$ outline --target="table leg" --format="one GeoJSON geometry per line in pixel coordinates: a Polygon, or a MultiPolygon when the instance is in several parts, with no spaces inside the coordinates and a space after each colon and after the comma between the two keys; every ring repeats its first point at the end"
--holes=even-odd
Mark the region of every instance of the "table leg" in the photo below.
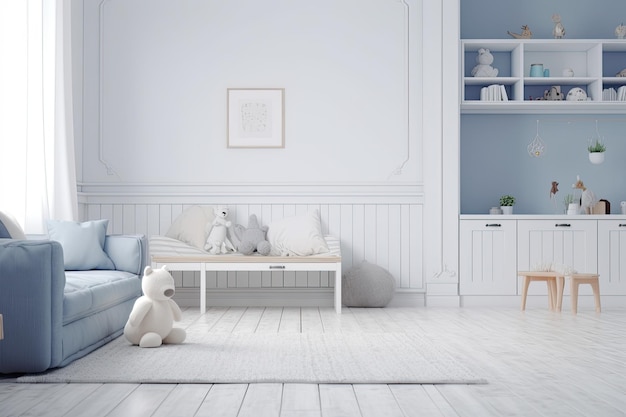
{"type": "Polygon", "coordinates": [[[335,271],[334,306],[337,314],[341,314],[342,304],[342,277],[341,264],[339,264],[335,271]]]}
{"type": "Polygon", "coordinates": [[[201,262],[200,267],[200,311],[203,315],[206,311],[206,264],[201,262]]]}

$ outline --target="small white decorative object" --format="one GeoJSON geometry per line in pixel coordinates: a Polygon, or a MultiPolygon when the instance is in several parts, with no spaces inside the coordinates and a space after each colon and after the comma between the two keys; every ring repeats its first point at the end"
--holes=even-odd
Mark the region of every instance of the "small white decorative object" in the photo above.
{"type": "Polygon", "coordinates": [[[598,202],[598,200],[594,192],[587,188],[585,186],[579,175],[577,175],[577,180],[572,186],[572,188],[578,189],[582,190],[581,201],[581,207],[582,211],[586,214],[591,214],[592,209],[594,205],[598,202]]]}
{"type": "Polygon", "coordinates": [[[473,69],[471,73],[472,77],[497,77],[499,70],[491,66],[493,62],[494,58],[489,49],[484,48],[480,48],[477,52],[478,52],[476,59],[477,65],[473,69]]]}
{"type": "Polygon", "coordinates": [[[570,89],[566,97],[567,102],[568,101],[586,101],[587,99],[587,95],[585,91],[581,88],[577,87],[573,87],[575,88],[570,89]]]}
{"type": "Polygon", "coordinates": [[[562,39],[565,35],[565,29],[562,23],[561,22],[561,18],[559,14],[553,14],[552,16],[552,20],[555,24],[555,26],[553,30],[553,35],[555,39],[562,39]]]}
{"type": "Polygon", "coordinates": [[[580,208],[578,203],[571,203],[568,205],[567,214],[568,215],[576,215],[580,212],[579,211],[580,208]]]}
{"type": "Polygon", "coordinates": [[[562,75],[565,77],[573,77],[574,75],[574,71],[570,68],[565,68],[564,70],[563,68],[562,75]]]}
{"type": "Polygon", "coordinates": [[[532,33],[528,26],[529,25],[524,25],[520,28],[522,28],[522,33],[520,34],[507,31],[507,35],[508,34],[514,38],[519,39],[531,39],[532,37],[532,33]]]}
{"type": "Polygon", "coordinates": [[[622,25],[624,24],[622,23],[616,27],[615,31],[615,35],[617,38],[618,39],[624,39],[626,36],[626,26],[622,25]]]}

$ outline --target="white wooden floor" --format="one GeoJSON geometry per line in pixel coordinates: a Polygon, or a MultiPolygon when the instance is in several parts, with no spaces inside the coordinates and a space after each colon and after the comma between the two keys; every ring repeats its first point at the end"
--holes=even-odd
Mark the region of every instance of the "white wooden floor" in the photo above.
{"type": "Polygon", "coordinates": [[[577,315],[552,312],[536,307],[523,312],[514,309],[454,308],[447,309],[431,308],[347,309],[339,317],[329,308],[214,308],[202,316],[197,309],[185,310],[184,326],[201,326],[212,332],[348,332],[415,331],[424,333],[489,382],[484,385],[380,385],[242,384],[203,385],[185,384],[17,384],[11,379],[0,379],[0,416],[122,416],[126,417],[155,416],[180,417],[189,416],[322,417],[469,416],[474,417],[531,416],[595,416],[599,417],[626,416],[626,309],[606,309],[600,315],[582,307],[577,315]]]}

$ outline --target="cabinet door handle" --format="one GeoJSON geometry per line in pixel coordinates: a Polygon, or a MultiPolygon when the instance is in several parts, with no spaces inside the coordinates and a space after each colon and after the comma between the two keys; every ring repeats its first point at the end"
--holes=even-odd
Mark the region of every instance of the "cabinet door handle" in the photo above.
{"type": "Polygon", "coordinates": [[[496,224],[486,224],[486,227],[501,227],[501,224],[500,224],[494,223],[496,224]]]}
{"type": "Polygon", "coordinates": [[[269,269],[284,269],[287,268],[283,265],[271,265],[270,264],[269,269]]]}
{"type": "Polygon", "coordinates": [[[555,224],[555,227],[571,227],[571,224],[561,223],[563,224],[555,224]]]}
{"type": "Polygon", "coordinates": [[[619,224],[619,227],[626,227],[626,224],[619,224]]]}

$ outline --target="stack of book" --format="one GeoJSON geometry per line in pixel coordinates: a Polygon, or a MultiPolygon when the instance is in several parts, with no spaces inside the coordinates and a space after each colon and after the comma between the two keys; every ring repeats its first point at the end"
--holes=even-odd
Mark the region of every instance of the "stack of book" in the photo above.
{"type": "Polygon", "coordinates": [[[604,101],[626,101],[626,86],[620,86],[617,91],[613,88],[607,88],[603,90],[602,99],[604,101]]]}
{"type": "Polygon", "coordinates": [[[481,88],[480,97],[480,101],[508,101],[508,96],[504,85],[494,84],[486,87],[481,88]]]}

